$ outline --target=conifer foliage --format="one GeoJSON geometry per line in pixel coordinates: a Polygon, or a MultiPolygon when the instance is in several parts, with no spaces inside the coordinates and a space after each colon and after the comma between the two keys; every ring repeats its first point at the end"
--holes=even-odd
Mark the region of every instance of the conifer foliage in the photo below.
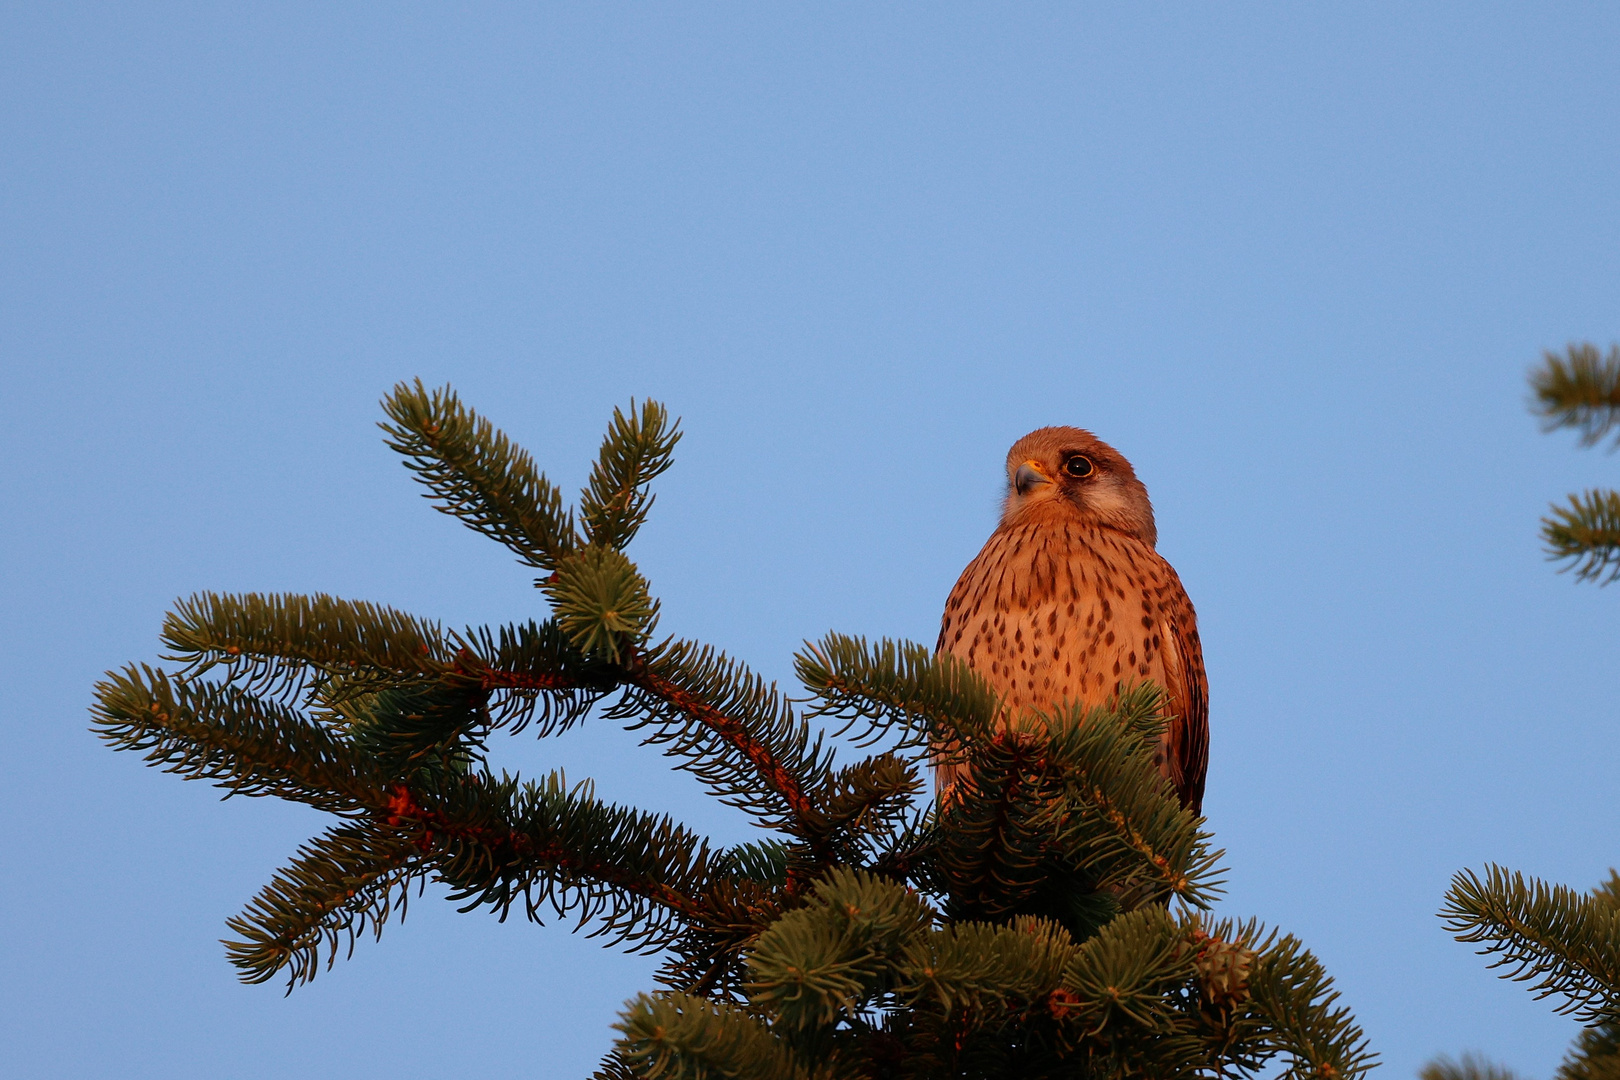
{"type": "MultiPolygon", "coordinates": [[[[1591,343],[1571,344],[1564,355],[1545,353],[1542,366],[1531,373],[1534,409],[1548,431],[1571,427],[1579,432],[1582,446],[1594,446],[1608,439],[1620,421],[1620,345],[1611,346],[1606,357],[1591,343]]],[[[1541,527],[1549,557],[1574,570],[1578,579],[1608,583],[1620,577],[1620,492],[1607,489],[1593,489],[1567,496],[1567,505],[1553,504],[1541,527]]]]}
{"type": "MultiPolygon", "coordinates": [[[[1462,942],[1481,945],[1480,953],[1493,957],[1492,966],[1503,968],[1502,977],[1527,982],[1537,998],[1552,998],[1558,1012],[1570,1014],[1586,1026],[1555,1074],[1555,1080],[1620,1080],[1620,875],[1611,870],[1609,879],[1588,894],[1489,865],[1482,876],[1467,870],[1455,876],[1441,913],[1448,929],[1462,942]]],[[[1425,1072],[1425,1080],[1493,1080],[1494,1069],[1482,1061],[1465,1059],[1462,1064],[1434,1062],[1425,1072]]]]}
{"type": "MultiPolygon", "coordinates": [[[[1505,978],[1527,982],[1538,999],[1553,998],[1557,1012],[1569,1014],[1587,1025],[1556,1072],[1556,1080],[1620,1080],[1620,875],[1611,869],[1609,880],[1587,894],[1490,864],[1482,875],[1467,869],[1454,877],[1440,915],[1457,940],[1479,946],[1505,978]]],[[[1570,345],[1563,357],[1549,351],[1530,376],[1534,410],[1548,431],[1569,427],[1580,430],[1583,446],[1601,443],[1620,423],[1620,346],[1613,346],[1606,358],[1591,344],[1570,345]]],[[[1592,489],[1543,521],[1543,533],[1551,558],[1571,560],[1578,580],[1608,583],[1620,575],[1620,493],[1592,489]]],[[[1421,1080],[1513,1080],[1512,1075],[1482,1059],[1465,1055],[1459,1063],[1440,1058],[1424,1069],[1421,1080]]]]}
{"type": "Polygon", "coordinates": [[[94,726],[110,745],[184,777],[210,780],[234,794],[280,796],[333,814],[334,825],[305,844],[235,920],[227,953],[245,981],[304,983],[404,910],[408,896],[433,881],[466,908],[572,920],[617,944],[663,955],[658,988],[628,1003],[600,1078],[1156,1077],[1270,1073],[1335,1080],[1360,1076],[1373,1058],[1318,962],[1292,937],[1208,914],[1219,874],[1203,821],[1183,811],[1152,763],[1163,696],[1149,684],[1084,715],[1026,715],[1006,730],[993,692],[966,667],[915,644],[830,635],[796,656],[797,699],[710,647],[658,634],[659,605],[626,550],[653,504],[648,485],[670,465],[679,432],[656,402],[617,411],[575,510],[525,453],[446,390],[401,383],[384,402],[386,435],[438,509],[505,545],[537,571],[549,618],[461,631],[377,605],[325,596],[199,595],[179,603],[162,626],[168,666],[129,665],[98,684],[94,726]],[[598,801],[590,784],[524,780],[489,767],[496,733],[550,736],[587,721],[624,723],[763,830],[758,842],[721,848],[663,815],[598,801]],[[969,779],[947,806],[924,801],[929,745],[947,745],[969,779]],[[835,740],[866,753],[844,764],[834,758],[835,740]]]}

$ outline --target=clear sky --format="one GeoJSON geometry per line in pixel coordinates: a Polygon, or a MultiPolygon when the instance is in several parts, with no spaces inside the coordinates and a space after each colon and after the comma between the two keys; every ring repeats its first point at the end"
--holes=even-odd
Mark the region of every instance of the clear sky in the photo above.
{"type": "MultiPolygon", "coordinates": [[[[0,1036],[13,1076],[145,1078],[585,1076],[609,1043],[609,1023],[654,967],[556,927],[459,914],[433,896],[308,988],[240,987],[217,944],[225,924],[320,823],[315,813],[184,783],[102,748],[87,732],[90,686],[104,669],[155,656],[162,612],[193,590],[331,591],[466,625],[535,615],[532,575],[498,547],[431,511],[379,438],[377,399],[401,378],[451,384],[576,489],[613,405],[651,394],[682,415],[688,435],[633,552],[664,601],[664,629],[710,640],[783,680],[796,644],[831,629],[932,641],[946,592],[994,525],[1005,449],[1028,429],[1053,422],[1090,427],[1132,459],[1155,500],[1162,544],[1198,607],[1211,682],[1213,745],[1206,810],[1231,872],[1227,912],[1297,932],[1323,959],[1397,1078],[1438,1052],[1480,1051],[1545,1078],[1576,1029],[1446,936],[1434,914],[1452,872],[1492,860],[1588,889],[1620,858],[1615,672],[1620,595],[1558,576],[1538,551],[1537,520],[1551,498],[1616,479],[1615,458],[1536,430],[1523,376],[1545,347],[1620,337],[1620,11],[1608,4],[1108,5],[88,5],[8,4],[0,15],[0,517],[0,799],[9,828],[0,886],[0,1036]]],[[[596,777],[601,794],[678,815],[728,842],[750,831],[624,733],[599,722],[550,745],[519,737],[497,745],[499,765],[596,777]]]]}

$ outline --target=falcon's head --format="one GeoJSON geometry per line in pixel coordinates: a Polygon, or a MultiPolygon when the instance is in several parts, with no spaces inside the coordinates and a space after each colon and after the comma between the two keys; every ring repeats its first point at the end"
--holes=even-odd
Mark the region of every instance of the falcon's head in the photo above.
{"type": "Polygon", "coordinates": [[[1156,528],[1149,496],[1127,459],[1088,431],[1070,427],[1044,427],[1024,436],[1010,449],[1006,463],[1009,487],[1002,519],[1004,525],[1039,519],[1089,521],[1136,536],[1152,547],[1156,542],[1156,528]]]}

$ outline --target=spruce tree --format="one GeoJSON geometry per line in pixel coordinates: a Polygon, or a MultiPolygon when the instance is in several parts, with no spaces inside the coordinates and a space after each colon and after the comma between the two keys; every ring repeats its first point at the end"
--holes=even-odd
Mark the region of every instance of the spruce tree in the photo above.
{"type": "Polygon", "coordinates": [[[648,485],[670,466],[679,431],[657,402],[615,412],[588,483],[572,510],[525,452],[456,398],[418,383],[400,385],[384,400],[386,437],[438,508],[503,544],[536,573],[550,616],[507,626],[458,630],[378,605],[321,595],[198,595],[179,603],[162,624],[165,666],[129,665],[98,684],[94,726],[109,744],[186,778],[210,780],[233,793],[297,800],[334,815],[230,924],[229,958],[245,981],[303,983],[403,910],[410,892],[438,882],[463,909],[570,919],[614,944],[662,955],[657,987],[627,1003],[597,1078],[997,1078],[1268,1075],[1354,1080],[1374,1059],[1319,963],[1293,936],[1209,914],[1221,871],[1203,820],[1184,811],[1151,760],[1164,720],[1159,689],[1141,685],[1082,715],[1027,715],[1005,730],[994,693],[969,669],[918,644],[830,634],[793,658],[802,694],[793,698],[712,647],[659,634],[659,605],[626,550],[653,504],[648,485]],[[491,771],[496,734],[548,737],[585,722],[624,724],[762,829],[757,842],[722,848],[663,815],[598,801],[591,787],[491,771]],[[927,802],[925,776],[940,745],[969,779],[948,806],[927,802]],[[865,755],[836,761],[835,740],[865,755]]]}
{"type": "MultiPolygon", "coordinates": [[[[1480,873],[1465,870],[1454,878],[1440,913],[1448,928],[1461,942],[1479,944],[1505,978],[1528,982],[1537,998],[1554,998],[1558,1009],[1587,1025],[1557,1070],[1555,1080],[1620,1080],[1620,875],[1611,869],[1609,880],[1585,894],[1492,865],[1480,873]]],[[[1594,446],[1606,440],[1620,422],[1620,345],[1612,346],[1606,358],[1592,344],[1572,344],[1562,356],[1548,351],[1530,376],[1534,412],[1542,418],[1546,430],[1576,428],[1583,446],[1594,446]]],[[[1591,488],[1562,506],[1553,504],[1541,527],[1549,558],[1576,572],[1577,580],[1606,584],[1620,577],[1620,492],[1591,488]]],[[[1508,1074],[1483,1060],[1465,1057],[1461,1062],[1435,1061],[1423,1070],[1423,1080],[1498,1080],[1508,1074]]]]}

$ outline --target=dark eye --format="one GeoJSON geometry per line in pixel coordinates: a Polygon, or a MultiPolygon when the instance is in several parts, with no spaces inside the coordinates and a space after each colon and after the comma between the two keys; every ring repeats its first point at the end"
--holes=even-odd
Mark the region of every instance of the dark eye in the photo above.
{"type": "Polygon", "coordinates": [[[1091,474],[1094,468],[1092,461],[1088,457],[1077,454],[1069,457],[1064,464],[1064,472],[1073,477],[1085,477],[1091,474]]]}

